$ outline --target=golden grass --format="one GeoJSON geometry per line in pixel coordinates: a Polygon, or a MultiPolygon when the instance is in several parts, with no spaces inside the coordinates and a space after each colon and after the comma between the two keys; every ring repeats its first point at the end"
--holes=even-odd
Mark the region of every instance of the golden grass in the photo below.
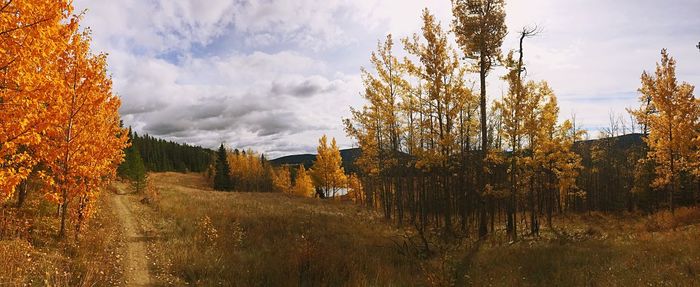
{"type": "Polygon", "coordinates": [[[56,206],[48,204],[37,195],[31,194],[23,208],[18,209],[9,203],[0,207],[0,269],[0,286],[119,286],[121,281],[120,246],[119,233],[120,227],[116,223],[105,195],[99,197],[98,210],[83,231],[79,242],[73,241],[70,233],[68,239],[61,241],[56,238],[58,219],[55,215],[56,206]]]}
{"type": "MultiPolygon", "coordinates": [[[[496,234],[480,244],[467,240],[449,243],[439,243],[432,237],[434,255],[427,259],[408,252],[394,244],[405,242],[405,235],[416,236],[409,230],[398,230],[385,223],[374,213],[345,202],[300,198],[277,193],[231,193],[211,191],[202,176],[195,174],[163,173],[150,175],[160,196],[160,201],[152,205],[139,204],[145,228],[153,234],[148,255],[156,262],[153,271],[157,276],[159,285],[181,284],[247,286],[577,286],[698,285],[700,272],[700,245],[696,239],[700,235],[698,209],[678,209],[669,224],[664,221],[667,216],[663,212],[649,217],[631,214],[613,215],[598,213],[565,215],[555,218],[555,230],[542,229],[540,237],[522,236],[518,242],[510,243],[504,235],[496,234]],[[661,229],[650,230],[645,227],[650,219],[660,222],[661,229]]],[[[134,197],[133,204],[138,204],[139,198],[134,197]]]]}
{"type": "MultiPolygon", "coordinates": [[[[130,208],[135,214],[148,246],[149,272],[155,285],[292,286],[649,286],[700,286],[700,212],[699,208],[678,208],[673,215],[665,210],[654,215],[585,213],[555,217],[554,231],[543,227],[540,238],[521,235],[519,242],[511,243],[502,229],[484,241],[476,243],[469,239],[441,243],[435,233],[430,234],[432,257],[413,253],[399,246],[409,238],[416,240],[414,231],[397,229],[386,223],[376,214],[347,202],[302,198],[276,193],[229,193],[212,191],[203,177],[197,174],[160,173],[151,175],[151,189],[147,193],[126,195],[130,208]]],[[[69,286],[123,286],[124,243],[116,215],[110,204],[108,192],[99,201],[96,214],[86,227],[79,243],[56,240],[58,219],[55,215],[56,207],[34,196],[21,211],[8,204],[0,209],[0,281],[0,285],[69,286]]],[[[116,182],[114,188],[125,189],[128,185],[116,182]]]]}
{"type": "Polygon", "coordinates": [[[154,208],[143,204],[136,210],[150,222],[143,222],[144,229],[151,231],[154,237],[150,245],[149,255],[156,261],[154,272],[160,285],[181,284],[243,286],[400,286],[413,285],[421,280],[416,268],[395,251],[391,239],[397,231],[382,223],[370,212],[348,203],[333,202],[268,193],[229,193],[210,191],[200,175],[165,173],[150,176],[162,197],[154,208]]]}

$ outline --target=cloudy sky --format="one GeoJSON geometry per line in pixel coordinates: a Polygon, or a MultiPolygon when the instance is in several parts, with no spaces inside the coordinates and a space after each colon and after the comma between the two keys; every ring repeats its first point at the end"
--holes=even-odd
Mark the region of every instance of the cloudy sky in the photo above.
{"type": "MultiPolygon", "coordinates": [[[[370,53],[388,32],[398,39],[419,31],[421,8],[428,7],[446,27],[451,20],[449,0],[417,1],[375,0],[75,0],[76,11],[86,10],[82,24],[93,31],[93,51],[107,53],[115,91],[122,99],[121,113],[125,122],[137,131],[172,140],[214,148],[222,141],[233,147],[249,147],[273,157],[302,152],[313,152],[318,138],[324,133],[337,138],[341,147],[350,147],[354,143],[344,135],[340,118],[349,117],[349,106],[362,106],[359,70],[361,66],[367,66],[370,53]]],[[[587,130],[595,131],[607,125],[609,113],[623,114],[625,107],[635,106],[641,71],[653,69],[661,48],[665,47],[678,62],[678,78],[693,84],[700,84],[700,50],[694,46],[700,41],[700,0],[659,1],[655,0],[512,0],[507,2],[507,24],[511,32],[504,43],[504,50],[516,47],[516,31],[525,25],[538,24],[543,33],[525,43],[526,62],[530,79],[547,80],[559,96],[561,117],[574,115],[587,130]]],[[[503,71],[492,72],[488,93],[491,98],[500,96],[507,87],[496,79],[503,71]]]]}

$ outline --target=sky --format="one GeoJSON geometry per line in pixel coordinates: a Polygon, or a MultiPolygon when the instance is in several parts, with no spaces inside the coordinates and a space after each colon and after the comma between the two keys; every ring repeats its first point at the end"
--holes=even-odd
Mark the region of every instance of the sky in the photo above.
{"type": "MultiPolygon", "coordinates": [[[[396,40],[420,32],[422,9],[427,7],[447,29],[452,21],[450,0],[419,1],[415,0],[257,0],[74,0],[75,12],[84,12],[81,26],[92,31],[94,53],[106,52],[115,92],[122,100],[121,114],[125,124],[139,132],[174,141],[213,148],[224,142],[230,147],[252,149],[266,154],[269,158],[298,153],[313,153],[319,137],[324,134],[336,138],[341,148],[354,147],[353,141],[345,135],[341,119],[350,117],[350,107],[362,107],[360,67],[369,67],[369,55],[389,32],[396,40]]],[[[528,80],[547,80],[558,96],[561,119],[575,115],[577,122],[593,136],[608,124],[610,113],[629,119],[624,108],[636,106],[642,70],[652,71],[660,58],[660,50],[665,47],[677,61],[677,77],[696,86],[700,81],[700,10],[700,0],[566,0],[509,0],[506,6],[508,33],[503,45],[504,52],[517,47],[517,31],[528,25],[537,25],[542,31],[524,44],[528,80]]],[[[497,78],[504,72],[499,68],[489,75],[488,99],[495,99],[507,91],[506,84],[497,78]]]]}

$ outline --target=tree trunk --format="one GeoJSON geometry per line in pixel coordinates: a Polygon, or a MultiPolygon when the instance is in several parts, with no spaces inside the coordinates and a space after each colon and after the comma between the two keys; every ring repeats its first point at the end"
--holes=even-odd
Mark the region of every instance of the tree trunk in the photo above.
{"type": "Polygon", "coordinates": [[[67,195],[67,191],[64,186],[62,191],[62,195],[63,203],[62,201],[60,208],[61,212],[61,221],[59,234],[59,238],[65,238],[66,232],[66,218],[68,203],[67,195]]]}
{"type": "Polygon", "coordinates": [[[483,50],[480,56],[480,114],[481,124],[480,122],[481,130],[481,169],[479,173],[480,182],[479,187],[480,188],[479,193],[481,195],[480,206],[479,237],[484,237],[488,234],[486,212],[486,201],[483,194],[487,183],[487,177],[485,173],[486,161],[488,150],[487,125],[486,118],[487,114],[486,99],[486,56],[483,50]]]}
{"type": "Polygon", "coordinates": [[[18,193],[17,208],[21,208],[25,202],[28,191],[28,184],[27,180],[25,180],[21,182],[19,186],[18,193]]]}

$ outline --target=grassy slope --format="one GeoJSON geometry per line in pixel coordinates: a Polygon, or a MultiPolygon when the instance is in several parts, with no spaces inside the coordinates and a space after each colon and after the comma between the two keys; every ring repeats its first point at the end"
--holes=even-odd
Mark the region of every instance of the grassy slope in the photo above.
{"type": "Polygon", "coordinates": [[[151,179],[160,193],[160,200],[149,207],[142,205],[141,212],[154,234],[150,252],[156,262],[155,269],[161,284],[176,283],[218,284],[248,286],[364,286],[395,286],[439,284],[452,282],[458,285],[532,286],[541,285],[607,286],[612,285],[696,285],[700,283],[700,248],[697,210],[680,211],[685,221],[679,222],[663,214],[654,217],[585,215],[561,218],[556,222],[560,235],[544,230],[540,239],[525,238],[514,244],[508,244],[498,235],[480,244],[478,249],[452,248],[428,261],[400,255],[393,241],[402,242],[401,232],[381,222],[376,215],[350,204],[293,197],[280,194],[224,193],[208,190],[203,179],[195,174],[152,174],[151,179]]]}

